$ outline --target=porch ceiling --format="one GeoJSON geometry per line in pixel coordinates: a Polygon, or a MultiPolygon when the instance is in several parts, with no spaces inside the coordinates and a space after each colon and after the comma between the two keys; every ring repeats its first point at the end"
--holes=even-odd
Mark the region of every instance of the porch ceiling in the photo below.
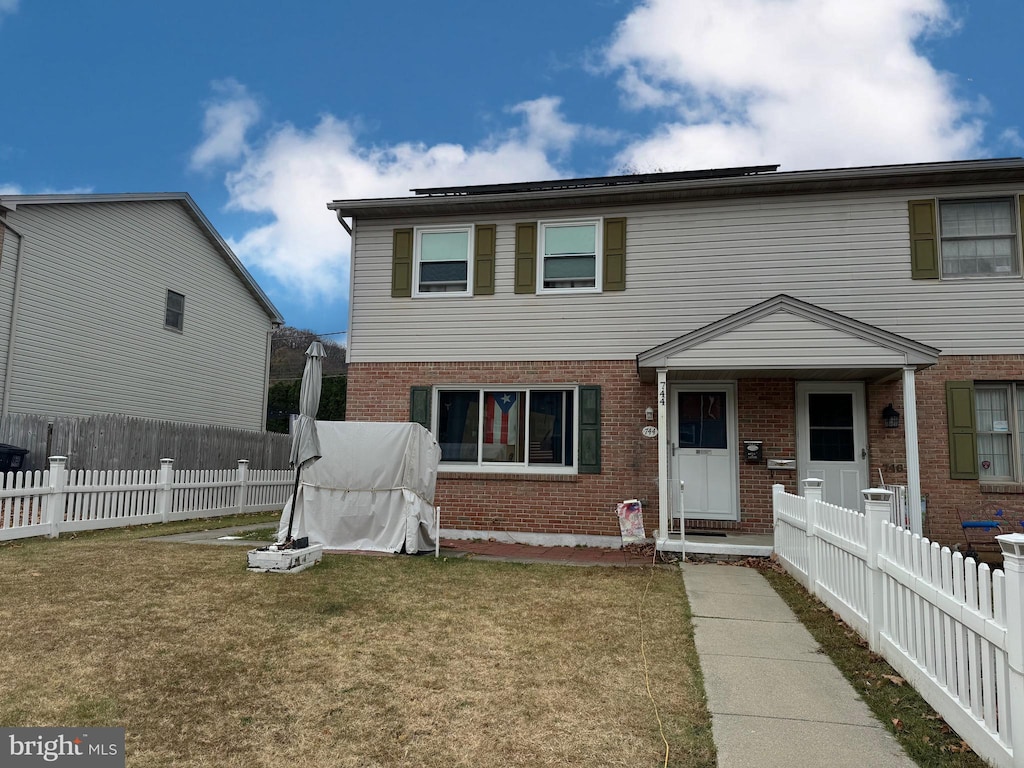
{"type": "Polygon", "coordinates": [[[657,369],[667,369],[673,379],[789,378],[843,380],[878,380],[894,375],[907,366],[922,368],[935,364],[940,350],[786,295],[779,295],[637,355],[638,372],[643,380],[652,380],[657,369]]]}

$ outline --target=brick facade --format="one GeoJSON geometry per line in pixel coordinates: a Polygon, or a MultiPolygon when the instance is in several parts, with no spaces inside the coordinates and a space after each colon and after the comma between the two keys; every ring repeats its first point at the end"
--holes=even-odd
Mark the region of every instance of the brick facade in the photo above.
{"type": "MultiPolygon", "coordinates": [[[[353,363],[349,368],[347,419],[369,421],[408,421],[410,387],[458,384],[502,385],[573,384],[601,386],[601,475],[552,476],[496,473],[445,473],[439,476],[437,498],[446,528],[580,535],[619,535],[613,505],[627,497],[643,500],[647,533],[658,527],[658,440],[641,437],[646,407],[656,407],[656,387],[639,381],[634,361],[567,361],[561,362],[353,363]]],[[[984,486],[976,480],[950,480],[945,395],[945,380],[1024,381],[1024,355],[942,357],[937,365],[918,373],[916,381],[922,492],[926,499],[925,534],[947,545],[962,540],[957,509],[967,511],[993,501],[1015,509],[1024,509],[1024,486],[984,486]]],[[[764,440],[764,458],[796,458],[795,379],[748,378],[737,381],[740,520],[737,524],[688,521],[687,526],[769,533],[772,529],[771,484],[782,483],[791,491],[797,490],[796,472],[768,470],[766,464],[748,464],[742,458],[742,440],[764,440]]],[[[886,483],[906,484],[904,428],[886,429],[880,415],[888,402],[903,413],[902,381],[898,376],[894,381],[866,385],[866,402],[870,463],[869,485],[879,484],[879,469],[886,483]]]]}
{"type": "Polygon", "coordinates": [[[495,473],[444,473],[439,476],[436,501],[442,508],[442,527],[449,528],[557,534],[620,535],[614,505],[626,498],[642,499],[647,530],[657,528],[658,508],[657,440],[643,438],[639,432],[646,425],[645,408],[656,405],[655,385],[640,384],[633,361],[587,361],[583,362],[523,362],[350,364],[347,415],[348,420],[408,421],[410,387],[458,384],[573,384],[601,386],[601,474],[560,476],[495,473]]]}

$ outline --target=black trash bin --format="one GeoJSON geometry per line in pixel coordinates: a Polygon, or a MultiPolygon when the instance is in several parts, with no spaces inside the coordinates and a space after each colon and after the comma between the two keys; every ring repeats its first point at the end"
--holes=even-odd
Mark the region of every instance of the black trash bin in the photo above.
{"type": "Polygon", "coordinates": [[[15,471],[19,471],[24,469],[27,462],[25,457],[30,451],[19,447],[7,444],[0,444],[0,472],[15,471]]]}

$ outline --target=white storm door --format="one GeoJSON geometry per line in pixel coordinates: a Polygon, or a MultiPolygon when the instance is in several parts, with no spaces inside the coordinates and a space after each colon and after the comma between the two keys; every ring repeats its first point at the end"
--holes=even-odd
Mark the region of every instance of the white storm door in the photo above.
{"type": "Polygon", "coordinates": [[[864,385],[860,382],[797,382],[797,455],[800,480],[812,477],[823,479],[824,501],[854,510],[861,510],[861,491],[868,487],[868,459],[864,385]]]}
{"type": "MultiPolygon", "coordinates": [[[[726,520],[734,521],[739,519],[738,492],[735,384],[676,385],[673,389],[671,420],[674,476],[685,483],[683,512],[686,519],[726,520]]],[[[673,492],[678,499],[678,483],[673,492]]]]}

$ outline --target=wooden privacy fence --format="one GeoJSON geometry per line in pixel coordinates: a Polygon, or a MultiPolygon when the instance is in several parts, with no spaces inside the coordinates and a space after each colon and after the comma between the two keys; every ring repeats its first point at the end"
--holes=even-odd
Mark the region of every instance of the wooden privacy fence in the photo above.
{"type": "Polygon", "coordinates": [[[807,479],[803,497],[787,493],[782,485],[773,486],[776,555],[785,569],[867,640],[871,649],[885,658],[973,748],[980,756],[998,766],[1024,768],[1024,533],[996,536],[1003,553],[1003,571],[995,570],[889,522],[894,512],[893,493],[885,489],[864,490],[864,513],[822,502],[822,480],[807,479]]]}
{"type": "Polygon", "coordinates": [[[144,524],[282,509],[292,489],[295,476],[293,470],[250,470],[248,460],[240,460],[235,470],[175,470],[173,459],[163,459],[159,470],[68,470],[65,457],[51,457],[47,471],[10,472],[2,476],[3,486],[0,490],[0,541],[37,536],[55,537],[64,532],[144,524]]]}
{"type": "Polygon", "coordinates": [[[28,467],[45,470],[47,457],[54,455],[68,456],[69,467],[134,470],[157,466],[163,457],[174,456],[178,466],[183,468],[232,467],[239,456],[249,457],[253,469],[282,469],[288,467],[291,439],[285,434],[244,430],[217,426],[145,419],[118,414],[103,414],[85,417],[50,416],[38,414],[10,414],[0,421],[0,442],[28,449],[28,467]]]}

